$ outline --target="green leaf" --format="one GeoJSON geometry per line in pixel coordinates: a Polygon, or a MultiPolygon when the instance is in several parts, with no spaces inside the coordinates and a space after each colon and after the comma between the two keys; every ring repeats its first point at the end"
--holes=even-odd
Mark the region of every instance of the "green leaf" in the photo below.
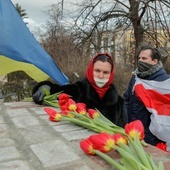
{"type": "Polygon", "coordinates": [[[44,87],[42,88],[44,89],[42,89],[46,96],[50,95],[50,91],[48,90],[44,87]]]}

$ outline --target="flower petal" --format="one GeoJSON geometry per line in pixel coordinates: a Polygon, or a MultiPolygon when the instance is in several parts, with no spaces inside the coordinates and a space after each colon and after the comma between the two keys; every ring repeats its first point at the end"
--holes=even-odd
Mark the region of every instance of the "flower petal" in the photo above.
{"type": "Polygon", "coordinates": [[[95,154],[94,151],[93,144],[89,139],[85,139],[85,140],[80,141],[80,148],[87,154],[95,155],[93,154],[95,154]]]}
{"type": "Polygon", "coordinates": [[[125,130],[126,134],[128,134],[133,140],[134,138],[134,137],[136,134],[141,141],[144,137],[145,136],[144,131],[144,127],[141,121],[140,120],[136,120],[130,123],[125,125],[125,130]]]}
{"type": "Polygon", "coordinates": [[[115,142],[111,135],[108,134],[103,132],[103,133],[98,134],[94,135],[91,135],[89,138],[89,139],[93,144],[94,149],[96,149],[102,152],[107,152],[113,149],[113,148],[115,144],[115,142]]]}

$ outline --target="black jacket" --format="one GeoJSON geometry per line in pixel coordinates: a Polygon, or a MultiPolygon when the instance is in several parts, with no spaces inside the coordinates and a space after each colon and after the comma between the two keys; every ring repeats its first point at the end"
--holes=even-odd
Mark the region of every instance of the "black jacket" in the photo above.
{"type": "MultiPolygon", "coordinates": [[[[98,94],[95,90],[90,84],[86,78],[81,81],[79,81],[73,84],[71,84],[60,86],[47,81],[42,82],[33,88],[33,94],[38,90],[40,86],[45,85],[49,85],[51,88],[50,93],[53,94],[62,91],[67,94],[72,96],[72,99],[76,102],[81,102],[86,104],[87,109],[91,108],[92,109],[97,109],[106,117],[114,123],[119,126],[124,127],[124,126],[127,122],[127,118],[124,111],[124,100],[120,95],[119,97],[118,93],[113,84],[111,84],[108,90],[102,99],[101,100],[98,94]]],[[[35,103],[40,104],[42,104],[39,102],[34,100],[35,103]]]]}

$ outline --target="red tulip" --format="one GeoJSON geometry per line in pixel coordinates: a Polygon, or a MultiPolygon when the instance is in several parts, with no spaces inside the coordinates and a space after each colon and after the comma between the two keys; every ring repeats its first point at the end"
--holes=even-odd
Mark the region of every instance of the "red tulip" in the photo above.
{"type": "Polygon", "coordinates": [[[62,115],[73,118],[75,117],[75,115],[69,112],[71,111],[68,110],[62,110],[61,113],[62,115]]]}
{"type": "Polygon", "coordinates": [[[156,147],[162,150],[167,151],[167,145],[165,143],[161,142],[157,144],[156,147]]]}
{"type": "Polygon", "coordinates": [[[76,107],[77,106],[76,112],[77,110],[77,114],[78,113],[82,115],[86,115],[86,110],[84,105],[81,104],[83,103],[77,103],[76,107]]]}
{"type": "Polygon", "coordinates": [[[61,102],[63,103],[59,103],[61,111],[62,110],[63,111],[68,110],[68,103],[66,102],[61,102]]]}
{"type": "Polygon", "coordinates": [[[68,105],[67,104],[69,99],[69,95],[65,94],[66,93],[61,93],[58,98],[60,100],[58,102],[60,106],[61,110],[63,110],[67,109],[68,105]]]}
{"type": "Polygon", "coordinates": [[[93,109],[88,109],[88,113],[90,117],[90,118],[94,119],[95,117],[99,117],[99,115],[98,111],[97,111],[93,109]]]}
{"type": "Polygon", "coordinates": [[[80,141],[80,148],[87,154],[95,155],[93,154],[95,154],[94,151],[93,144],[89,139],[85,139],[85,140],[80,141]]]}
{"type": "Polygon", "coordinates": [[[71,111],[75,111],[77,109],[76,102],[74,100],[70,99],[68,99],[68,103],[67,103],[68,105],[68,109],[71,111]]]}
{"type": "Polygon", "coordinates": [[[59,94],[58,98],[59,100],[63,100],[68,101],[69,97],[70,96],[65,93],[60,93],[62,94],[59,94]]]}
{"type": "Polygon", "coordinates": [[[60,106],[61,108],[62,106],[67,104],[68,100],[59,100],[58,102],[60,106]]]}
{"type": "Polygon", "coordinates": [[[56,122],[60,120],[62,116],[61,114],[57,113],[58,112],[50,108],[44,108],[44,109],[49,116],[50,116],[49,119],[49,120],[54,121],[56,122]]]}
{"type": "Polygon", "coordinates": [[[120,134],[117,133],[113,135],[113,139],[115,140],[115,144],[118,145],[122,144],[120,143],[127,144],[128,144],[128,141],[126,137],[121,135],[121,134],[120,134]]]}
{"type": "Polygon", "coordinates": [[[136,120],[130,123],[125,125],[125,130],[126,134],[128,134],[133,140],[136,135],[137,135],[140,140],[142,140],[143,139],[145,135],[144,132],[144,127],[141,121],[140,120],[136,120]]]}
{"type": "Polygon", "coordinates": [[[104,152],[104,153],[109,151],[113,149],[113,147],[115,144],[115,142],[111,135],[108,134],[103,132],[103,133],[98,134],[94,135],[91,135],[89,138],[89,139],[93,144],[94,149],[96,149],[102,152],[104,152]]]}
{"type": "Polygon", "coordinates": [[[84,103],[79,103],[81,102],[77,103],[77,105],[83,107],[86,111],[86,104],[84,103]]]}

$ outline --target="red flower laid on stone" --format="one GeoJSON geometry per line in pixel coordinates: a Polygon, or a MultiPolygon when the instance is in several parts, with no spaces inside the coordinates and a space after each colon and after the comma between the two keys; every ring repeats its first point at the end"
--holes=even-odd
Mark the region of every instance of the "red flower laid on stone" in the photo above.
{"type": "Polygon", "coordinates": [[[65,94],[66,93],[61,93],[58,97],[58,102],[60,106],[61,110],[63,110],[67,109],[67,104],[69,99],[69,95],[65,94]]]}
{"type": "Polygon", "coordinates": [[[67,110],[62,110],[61,113],[63,116],[68,116],[66,117],[74,118],[76,116],[73,114],[69,112],[71,111],[67,110]]]}
{"type": "Polygon", "coordinates": [[[125,125],[125,129],[124,127],[126,134],[127,134],[131,137],[130,138],[134,139],[136,135],[137,137],[138,135],[139,140],[142,140],[143,139],[145,135],[144,134],[144,127],[141,121],[140,120],[136,120],[132,122],[125,125]]]}
{"type": "Polygon", "coordinates": [[[76,112],[82,115],[86,115],[86,108],[85,104],[79,103],[78,102],[76,106],[77,106],[76,112]]]}
{"type": "Polygon", "coordinates": [[[63,103],[59,103],[61,111],[62,110],[63,111],[68,110],[69,112],[68,107],[68,102],[64,103],[63,101],[63,103]]]}
{"type": "Polygon", "coordinates": [[[50,108],[44,108],[44,109],[49,116],[50,116],[49,119],[50,120],[56,122],[60,120],[62,116],[60,113],[56,113],[58,112],[50,108]]]}
{"type": "Polygon", "coordinates": [[[73,111],[75,111],[77,109],[76,102],[74,100],[70,99],[68,99],[68,104],[67,102],[68,108],[68,110],[73,111]]]}
{"type": "Polygon", "coordinates": [[[94,152],[93,143],[88,139],[84,139],[86,140],[82,140],[80,143],[80,148],[87,154],[89,154],[94,155],[95,153],[94,152]]]}
{"type": "Polygon", "coordinates": [[[58,98],[61,102],[63,100],[64,101],[68,101],[69,97],[70,99],[69,95],[68,95],[65,93],[61,93],[58,97],[58,98]]]}
{"type": "Polygon", "coordinates": [[[88,109],[88,113],[90,118],[94,119],[95,117],[99,117],[99,115],[98,111],[97,111],[93,109],[88,109]]]}
{"type": "Polygon", "coordinates": [[[77,105],[83,107],[85,110],[86,108],[86,104],[84,103],[79,103],[81,102],[77,103],[77,105]]]}
{"type": "Polygon", "coordinates": [[[164,151],[167,151],[167,147],[166,143],[161,142],[157,144],[156,147],[164,151]]]}
{"type": "Polygon", "coordinates": [[[126,137],[120,134],[117,133],[113,135],[113,139],[115,140],[115,144],[119,146],[121,143],[122,143],[127,145],[128,143],[128,141],[126,137]]]}
{"type": "Polygon", "coordinates": [[[104,153],[109,151],[112,150],[115,144],[115,141],[112,136],[108,134],[103,132],[103,133],[98,134],[94,135],[92,135],[88,138],[93,144],[94,149],[96,149],[104,153]]]}

